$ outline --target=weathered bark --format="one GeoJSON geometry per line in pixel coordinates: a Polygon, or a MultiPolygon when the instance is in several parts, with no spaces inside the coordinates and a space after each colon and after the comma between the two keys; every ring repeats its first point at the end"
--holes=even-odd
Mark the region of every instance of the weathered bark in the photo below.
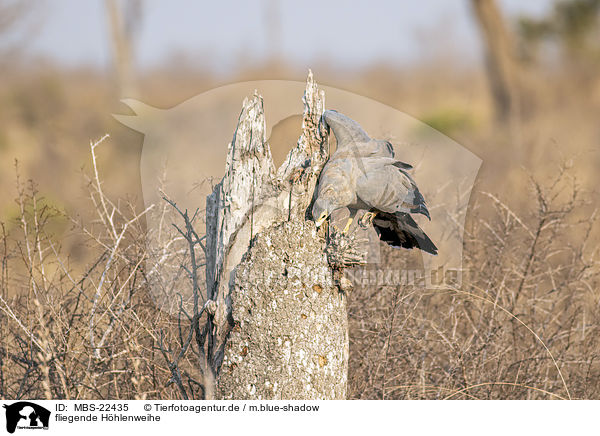
{"type": "Polygon", "coordinates": [[[335,285],[324,251],[325,243],[317,233],[313,221],[294,220],[279,224],[259,234],[247,256],[237,269],[232,295],[233,315],[236,325],[226,345],[225,356],[218,381],[218,397],[225,399],[345,399],[348,356],[347,312],[346,297],[335,285]]]}
{"type": "Polygon", "coordinates": [[[324,96],[309,74],[304,100],[303,133],[281,167],[274,172],[270,150],[265,138],[265,122],[261,96],[255,95],[245,101],[227,159],[225,176],[207,200],[207,297],[217,302],[217,309],[209,326],[209,353],[217,380],[216,393],[217,398],[248,399],[345,399],[347,373],[348,347],[346,297],[338,288],[325,254],[326,243],[323,236],[306,217],[319,174],[328,156],[327,138],[319,127],[324,109],[324,96]]]}
{"type": "Polygon", "coordinates": [[[519,115],[519,99],[518,66],[515,58],[513,42],[509,32],[506,27],[501,14],[494,0],[471,0],[474,12],[486,44],[486,56],[488,75],[492,92],[496,117],[500,123],[514,123],[519,115]]]}

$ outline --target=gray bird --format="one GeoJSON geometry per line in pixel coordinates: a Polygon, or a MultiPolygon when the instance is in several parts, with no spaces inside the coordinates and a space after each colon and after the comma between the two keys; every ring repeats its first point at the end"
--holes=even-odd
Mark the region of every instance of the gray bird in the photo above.
{"type": "MultiPolygon", "coordinates": [[[[328,110],[323,113],[323,118],[328,127],[333,130],[337,143],[337,149],[333,156],[341,157],[351,152],[353,156],[368,157],[394,157],[394,151],[392,145],[389,141],[371,139],[358,123],[346,116],[334,110],[328,110]]],[[[409,168],[413,168],[410,165],[406,164],[409,168]]]]}
{"type": "Polygon", "coordinates": [[[323,116],[327,125],[332,129],[338,143],[338,147],[325,166],[320,176],[317,189],[317,195],[311,211],[318,227],[335,211],[345,208],[349,209],[350,215],[343,232],[347,232],[354,217],[359,209],[369,211],[360,219],[360,224],[364,227],[372,224],[381,240],[396,248],[418,248],[432,254],[437,254],[437,247],[411,217],[409,213],[420,213],[431,219],[426,203],[415,182],[406,171],[413,166],[395,159],[393,148],[389,142],[371,139],[355,121],[335,111],[326,111],[323,116]]]}

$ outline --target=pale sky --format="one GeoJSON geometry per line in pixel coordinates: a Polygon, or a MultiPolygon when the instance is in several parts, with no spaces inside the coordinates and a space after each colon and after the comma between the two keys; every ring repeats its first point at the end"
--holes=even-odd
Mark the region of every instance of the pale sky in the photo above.
{"type": "MultiPolygon", "coordinates": [[[[359,1],[327,0],[241,0],[235,1],[143,0],[143,13],[135,48],[136,65],[140,70],[171,62],[177,55],[182,55],[196,63],[221,72],[230,71],[242,62],[261,63],[274,49],[285,60],[301,66],[324,60],[342,68],[354,68],[376,63],[404,64],[424,59],[449,49],[470,59],[480,56],[477,28],[473,21],[468,0],[429,0],[407,1],[381,0],[359,1]],[[266,30],[269,16],[278,17],[278,30],[266,30]]],[[[106,13],[103,0],[43,0],[35,3],[36,9],[28,21],[34,24],[20,26],[29,33],[23,55],[41,55],[68,66],[88,65],[106,68],[110,65],[110,44],[106,24],[106,13]]],[[[535,15],[552,8],[552,0],[499,0],[503,12],[508,15],[523,13],[535,15]]],[[[16,38],[14,33],[3,38],[16,38]]]]}

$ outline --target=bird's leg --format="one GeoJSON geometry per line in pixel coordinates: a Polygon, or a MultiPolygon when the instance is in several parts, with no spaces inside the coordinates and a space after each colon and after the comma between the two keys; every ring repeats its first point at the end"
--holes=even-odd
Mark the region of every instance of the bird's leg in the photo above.
{"type": "Polygon", "coordinates": [[[342,231],[342,234],[347,235],[354,218],[355,218],[356,212],[357,211],[352,210],[351,209],[349,218],[348,218],[345,226],[342,231]]]}
{"type": "Polygon", "coordinates": [[[347,234],[351,224],[353,220],[353,218],[351,217],[349,217],[343,230],[342,231],[343,234],[347,234]]]}
{"type": "Polygon", "coordinates": [[[359,224],[364,228],[368,227],[368,226],[372,225],[374,219],[377,214],[377,212],[367,212],[359,219],[359,224]]]}

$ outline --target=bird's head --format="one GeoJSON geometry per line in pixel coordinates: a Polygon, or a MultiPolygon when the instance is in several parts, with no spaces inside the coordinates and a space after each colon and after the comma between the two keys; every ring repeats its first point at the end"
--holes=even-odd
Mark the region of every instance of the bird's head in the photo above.
{"type": "Polygon", "coordinates": [[[327,218],[336,208],[336,207],[332,201],[332,199],[325,196],[319,196],[313,205],[312,211],[312,215],[315,220],[316,226],[320,227],[327,218]]]}

